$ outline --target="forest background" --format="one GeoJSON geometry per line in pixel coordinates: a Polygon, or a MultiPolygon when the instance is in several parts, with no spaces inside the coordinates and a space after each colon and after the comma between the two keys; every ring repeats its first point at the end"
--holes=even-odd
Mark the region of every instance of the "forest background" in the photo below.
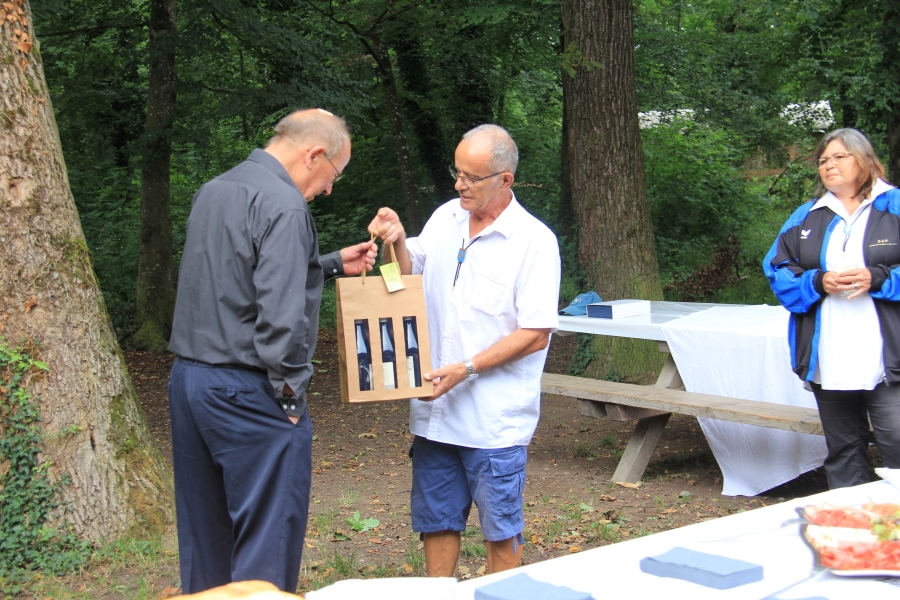
{"type": "MultiPolygon", "coordinates": [[[[521,0],[502,2],[375,0],[1,0],[0,5],[0,164],[0,264],[0,595],[15,595],[34,569],[55,573],[77,568],[90,549],[124,536],[151,536],[171,523],[171,474],[160,451],[167,448],[164,386],[157,386],[143,412],[119,347],[134,349],[129,367],[143,379],[161,382],[165,365],[177,270],[192,195],[200,185],[236,164],[268,139],[277,120],[295,108],[318,106],[347,117],[353,136],[353,159],[333,193],[311,203],[323,253],[364,239],[366,225],[379,206],[396,208],[413,234],[440,203],[456,196],[448,170],[459,136],[478,123],[496,122],[509,129],[521,149],[515,192],[524,206],[558,233],[563,259],[562,303],[592,287],[608,300],[621,297],[774,304],[758,263],[787,215],[815,192],[810,154],[825,129],[856,126],[872,139],[893,181],[900,181],[900,5],[894,0],[723,1],[521,0]]],[[[662,358],[652,342],[580,335],[556,361],[573,374],[642,383],[654,380],[662,358]]],[[[570,457],[614,459],[615,434],[608,433],[597,448],[569,448],[570,457]]],[[[334,288],[325,288],[322,325],[334,326],[334,288]]],[[[323,331],[322,357],[334,351],[334,332],[323,331]]],[[[329,389],[321,406],[334,412],[337,396],[329,389]]],[[[546,428],[557,428],[549,402],[546,428]]]]}
{"type": "MultiPolygon", "coordinates": [[[[467,1],[179,0],[168,50],[176,59],[171,125],[161,134],[171,146],[171,250],[177,268],[192,196],[202,183],[230,168],[267,140],[276,121],[293,108],[320,106],[347,118],[353,135],[353,159],[332,195],[312,202],[322,253],[365,239],[365,227],[379,206],[403,209],[414,195],[422,214],[407,224],[414,232],[435,207],[456,195],[448,171],[457,141],[471,126],[490,121],[506,127],[519,145],[521,157],[515,190],[521,203],[559,234],[565,268],[560,300],[567,303],[587,282],[575,256],[575,236],[561,182],[564,81],[579,69],[603,69],[564,41],[560,3],[553,0],[467,1]]],[[[885,160],[890,153],[886,122],[899,90],[878,71],[887,53],[882,46],[889,13],[887,1],[825,0],[774,2],[767,0],[638,0],[634,6],[635,74],[645,172],[661,278],[666,299],[774,304],[758,264],[788,213],[811,197],[814,172],[807,160],[822,129],[853,125],[866,133],[885,160]],[[822,100],[830,103],[834,117],[820,109],[822,100]]],[[[153,159],[147,116],[152,48],[149,0],[35,0],[31,6],[72,188],[100,284],[120,342],[128,347],[140,325],[134,311],[139,259],[142,172],[153,159]]],[[[333,286],[325,290],[323,324],[334,318],[333,286]]]]}

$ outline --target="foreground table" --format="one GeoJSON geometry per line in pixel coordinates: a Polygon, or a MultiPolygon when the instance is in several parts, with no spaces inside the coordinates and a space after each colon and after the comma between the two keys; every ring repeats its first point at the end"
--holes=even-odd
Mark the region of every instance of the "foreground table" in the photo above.
{"type": "Polygon", "coordinates": [[[816,575],[813,552],[801,538],[798,524],[780,525],[797,517],[796,508],[825,501],[844,504],[859,504],[869,501],[900,503],[900,491],[884,481],[861,486],[836,490],[648,536],[526,566],[514,570],[458,583],[454,600],[471,600],[477,587],[523,572],[538,580],[592,593],[597,600],[634,597],[638,598],[760,600],[772,596],[785,600],[820,597],[830,600],[875,600],[900,598],[900,579],[880,578],[843,578],[826,572],[816,575]],[[764,577],[762,581],[726,590],[717,590],[679,580],[648,575],[640,571],[639,562],[643,557],[659,555],[676,546],[740,559],[764,566],[764,577]]]}

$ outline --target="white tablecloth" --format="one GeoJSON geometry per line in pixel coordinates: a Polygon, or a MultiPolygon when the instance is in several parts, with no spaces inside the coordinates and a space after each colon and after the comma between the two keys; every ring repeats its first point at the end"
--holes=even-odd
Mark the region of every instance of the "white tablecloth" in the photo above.
{"type": "MultiPolygon", "coordinates": [[[[791,370],[787,331],[789,314],[784,308],[764,306],[715,307],[662,324],[662,329],[687,391],[815,408],[815,399],[791,370]]],[[[723,494],[752,496],[793,479],[802,473],[822,465],[826,454],[824,437],[736,423],[700,418],[699,422],[724,476],[723,494]]]]}
{"type": "Polygon", "coordinates": [[[592,593],[597,600],[625,598],[648,598],[710,600],[759,600],[774,594],[781,600],[809,599],[818,596],[832,600],[897,600],[900,596],[900,580],[885,578],[842,578],[826,572],[804,583],[800,582],[814,573],[814,553],[801,538],[797,522],[780,528],[784,522],[797,518],[796,507],[827,501],[837,503],[860,504],[870,500],[888,503],[900,503],[900,491],[884,481],[828,492],[648,536],[526,566],[518,569],[458,583],[454,600],[473,600],[475,588],[524,571],[535,579],[592,593]],[[764,577],[762,581],[726,590],[718,590],[679,580],[648,575],[640,571],[639,562],[643,557],[659,555],[676,546],[732,557],[764,566],[764,577]],[[722,539],[738,535],[744,536],[736,539],[722,539]],[[797,587],[777,593],[797,583],[797,587]]]}

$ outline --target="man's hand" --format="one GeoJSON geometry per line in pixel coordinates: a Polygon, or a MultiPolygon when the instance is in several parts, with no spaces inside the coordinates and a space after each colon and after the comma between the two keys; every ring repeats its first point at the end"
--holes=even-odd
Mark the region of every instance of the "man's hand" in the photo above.
{"type": "Polygon", "coordinates": [[[424,379],[433,382],[433,395],[428,398],[421,398],[419,400],[432,401],[440,397],[461,382],[465,380],[466,368],[463,362],[442,367],[424,374],[424,379]]]}
{"type": "MultiPolygon", "coordinates": [[[[470,359],[477,373],[481,374],[485,371],[524,357],[547,347],[550,336],[550,328],[542,329],[520,328],[470,359]]],[[[437,399],[461,382],[465,380],[466,370],[464,362],[445,366],[424,374],[425,379],[434,383],[433,394],[430,398],[419,398],[419,400],[430,401],[437,399]]]]}
{"type": "Polygon", "coordinates": [[[340,249],[340,255],[342,260],[344,273],[346,275],[361,275],[364,267],[367,272],[372,271],[375,263],[376,253],[376,245],[371,241],[340,249]]]}
{"type": "Polygon", "coordinates": [[[396,212],[390,208],[384,207],[379,210],[377,214],[368,227],[369,233],[379,237],[386,244],[393,244],[400,240],[405,240],[405,231],[396,212]]]}

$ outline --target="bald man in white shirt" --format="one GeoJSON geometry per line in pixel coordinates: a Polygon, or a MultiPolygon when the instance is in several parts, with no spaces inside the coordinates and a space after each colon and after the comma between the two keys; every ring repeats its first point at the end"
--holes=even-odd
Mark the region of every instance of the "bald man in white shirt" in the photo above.
{"type": "Polygon", "coordinates": [[[423,376],[434,383],[434,396],[411,401],[410,428],[414,435],[411,510],[414,531],[422,531],[428,576],[453,576],[472,501],[476,502],[487,547],[488,568],[495,573],[520,565],[523,527],[522,503],[528,447],[539,417],[540,381],[551,333],[556,330],[560,268],[559,249],[555,235],[518,203],[511,189],[518,160],[517,147],[507,131],[497,125],[482,125],[466,133],[456,150],[454,167],[450,169],[460,196],[437,208],[418,237],[408,239],[395,211],[383,207],[368,229],[394,246],[402,274],[423,274],[434,370],[423,376]]]}

